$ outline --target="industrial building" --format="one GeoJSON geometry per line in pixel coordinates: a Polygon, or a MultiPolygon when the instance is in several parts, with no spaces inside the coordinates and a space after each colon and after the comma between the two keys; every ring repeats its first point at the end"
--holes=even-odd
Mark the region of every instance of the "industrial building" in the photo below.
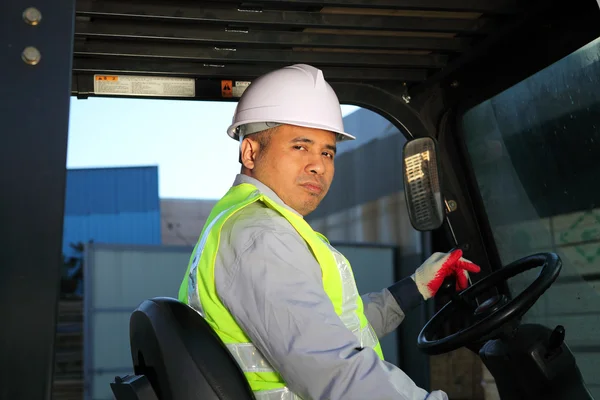
{"type": "Polygon", "coordinates": [[[217,200],[211,199],[178,199],[160,198],[161,216],[161,244],[169,246],[175,245],[186,246],[194,246],[198,239],[201,230],[211,211],[217,200]]]}

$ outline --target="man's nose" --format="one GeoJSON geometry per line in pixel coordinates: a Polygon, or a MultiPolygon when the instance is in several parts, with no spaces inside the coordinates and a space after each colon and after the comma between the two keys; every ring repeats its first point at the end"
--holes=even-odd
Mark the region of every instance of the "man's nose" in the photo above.
{"type": "Polygon", "coordinates": [[[307,168],[310,173],[320,175],[324,173],[326,167],[324,162],[323,157],[320,153],[319,155],[315,155],[311,156],[308,165],[307,163],[307,168]]]}

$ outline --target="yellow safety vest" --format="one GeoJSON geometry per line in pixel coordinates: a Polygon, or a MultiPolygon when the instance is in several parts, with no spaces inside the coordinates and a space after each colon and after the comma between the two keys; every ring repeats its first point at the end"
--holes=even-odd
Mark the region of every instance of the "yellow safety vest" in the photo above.
{"type": "Polygon", "coordinates": [[[300,398],[287,388],[283,379],[255,347],[220,300],[215,287],[214,275],[215,261],[223,225],[233,215],[253,202],[261,201],[269,207],[277,211],[288,221],[310,246],[321,268],[324,289],[345,326],[355,334],[363,347],[371,347],[383,359],[380,344],[372,328],[364,315],[362,299],[359,295],[350,265],[347,259],[331,247],[328,240],[322,235],[314,231],[303,218],[277,203],[259,191],[254,185],[245,183],[232,187],[224,197],[215,205],[204,227],[190,259],[187,271],[179,291],[179,300],[191,306],[201,314],[225,344],[243,371],[257,400],[288,400],[300,398]]]}

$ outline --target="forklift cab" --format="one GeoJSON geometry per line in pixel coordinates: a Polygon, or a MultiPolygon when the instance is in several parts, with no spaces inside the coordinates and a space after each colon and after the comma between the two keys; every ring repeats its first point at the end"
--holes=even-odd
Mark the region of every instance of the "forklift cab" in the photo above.
{"type": "MultiPolygon", "coordinates": [[[[487,276],[459,293],[453,291],[455,284],[452,279],[447,279],[442,288],[451,298],[425,325],[418,336],[417,346],[424,352],[431,355],[447,353],[464,346],[478,354],[495,379],[501,399],[530,399],[534,398],[556,400],[571,399],[594,400],[587,388],[574,356],[565,340],[565,328],[560,325],[550,328],[540,324],[522,323],[521,318],[553,284],[561,272],[562,262],[558,254],[549,252],[530,255],[518,260],[487,276]],[[510,279],[532,270],[537,270],[537,277],[523,290],[510,297],[497,290],[510,279]],[[455,331],[448,334],[447,326],[452,321],[460,327],[455,331]]],[[[132,315],[130,322],[130,339],[135,375],[118,377],[111,385],[116,400],[203,399],[254,399],[252,392],[235,360],[225,346],[198,312],[175,299],[155,298],[144,301],[132,315]]],[[[403,158],[403,173],[407,204],[411,221],[415,229],[425,231],[440,228],[444,223],[450,224],[444,209],[436,142],[431,137],[411,140],[405,146],[403,158]]]]}
{"type": "MultiPolygon", "coordinates": [[[[78,0],[5,1],[0,12],[0,72],[8,79],[0,88],[0,188],[0,240],[3,260],[0,269],[0,355],[0,399],[51,399],[64,214],[65,174],[70,98],[105,97],[236,102],[253,79],[279,66],[305,62],[321,68],[343,104],[359,106],[380,114],[404,135],[407,144],[388,166],[374,161],[372,183],[402,174],[408,216],[430,252],[460,247],[465,257],[481,266],[468,289],[456,294],[448,281],[411,344],[430,357],[465,348],[477,355],[492,375],[501,399],[600,399],[600,329],[600,215],[598,178],[600,153],[600,8],[597,0],[288,0],[154,1],[78,0]]],[[[252,394],[230,354],[198,313],[171,298],[146,299],[131,315],[129,334],[134,375],[117,377],[111,385],[116,400],[252,399],[252,394]]]]}

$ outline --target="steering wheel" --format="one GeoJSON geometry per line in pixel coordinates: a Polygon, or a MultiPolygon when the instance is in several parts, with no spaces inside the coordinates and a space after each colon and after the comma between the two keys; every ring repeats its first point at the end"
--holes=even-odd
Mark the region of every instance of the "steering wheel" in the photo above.
{"type": "Polygon", "coordinates": [[[554,253],[540,253],[517,260],[484,278],[456,295],[428,321],[419,334],[417,342],[418,348],[426,354],[435,355],[449,352],[478,341],[495,331],[507,323],[521,317],[528,311],[542,294],[549,288],[559,275],[562,265],[560,257],[554,253]],[[493,296],[478,306],[473,306],[476,296],[519,274],[539,266],[543,267],[536,278],[529,286],[513,299],[509,300],[503,295],[493,296]],[[443,325],[458,310],[471,312],[475,322],[455,333],[440,338],[443,325]]]}

